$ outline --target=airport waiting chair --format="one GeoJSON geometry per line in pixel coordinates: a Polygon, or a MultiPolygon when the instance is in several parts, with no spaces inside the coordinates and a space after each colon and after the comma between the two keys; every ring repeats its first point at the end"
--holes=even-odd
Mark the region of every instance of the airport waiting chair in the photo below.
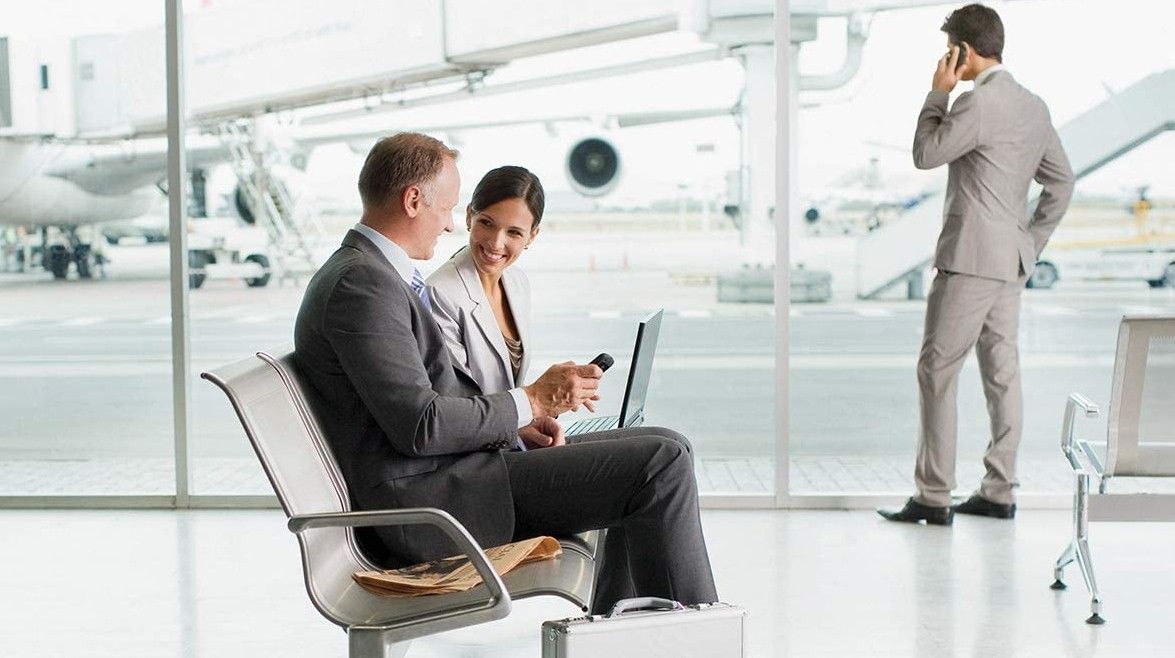
{"type": "Polygon", "coordinates": [[[1167,317],[1125,317],[1120,324],[1111,390],[1106,444],[1102,455],[1093,443],[1075,439],[1075,422],[1078,409],[1089,419],[1099,416],[1098,406],[1079,393],[1071,393],[1065,408],[1061,445],[1063,453],[1075,476],[1075,490],[1073,508],[1073,537],[1055,564],[1053,589],[1066,590],[1062,570],[1073,561],[1077,562],[1091,598],[1091,615],[1086,621],[1091,624],[1102,624],[1102,598],[1096,582],[1088,540],[1088,523],[1098,521],[1175,521],[1175,493],[1113,493],[1109,491],[1112,477],[1175,477],[1175,316],[1167,317]],[[1091,490],[1091,478],[1098,478],[1097,492],[1091,490]]]}
{"type": "Polygon", "coordinates": [[[560,540],[564,552],[557,559],[520,566],[503,578],[493,571],[483,551],[461,524],[443,510],[427,508],[378,511],[351,511],[345,482],[300,384],[290,352],[276,358],[264,352],[201,375],[225,391],[288,518],[288,529],[295,534],[300,548],[305,585],[312,603],[324,617],[347,630],[350,658],[390,658],[404,656],[412,639],[505,617],[510,612],[512,599],[544,594],[560,596],[587,610],[594,581],[594,561],[599,544],[596,532],[560,540]],[[387,597],[374,595],[358,586],[352,579],[353,572],[378,569],[357,546],[354,527],[425,524],[439,527],[455,542],[455,552],[469,557],[484,583],[467,592],[421,597],[387,597]]]}

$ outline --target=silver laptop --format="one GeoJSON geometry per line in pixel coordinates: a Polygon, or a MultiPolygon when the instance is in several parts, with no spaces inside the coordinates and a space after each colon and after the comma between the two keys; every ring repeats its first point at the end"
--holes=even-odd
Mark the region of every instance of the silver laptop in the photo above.
{"type": "Polygon", "coordinates": [[[593,417],[575,422],[564,431],[567,436],[642,425],[644,418],[644,410],[658,338],[663,309],[659,309],[641,322],[638,327],[631,365],[619,416],[593,417]]]}

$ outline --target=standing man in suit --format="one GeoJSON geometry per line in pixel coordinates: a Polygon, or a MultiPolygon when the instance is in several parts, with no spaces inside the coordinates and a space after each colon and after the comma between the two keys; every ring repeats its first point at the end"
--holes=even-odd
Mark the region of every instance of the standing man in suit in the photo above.
{"type": "Polygon", "coordinates": [[[919,170],[949,165],[943,228],[938,240],[934,264],[937,271],[928,300],[923,341],[917,369],[920,398],[920,434],[915,473],[916,494],[898,511],[878,511],[888,520],[951,525],[954,512],[1013,519],[1016,454],[1022,431],[1022,400],[1017,339],[1021,291],[1047,241],[1068,208],[1075,179],[1044,102],[1015,81],[1002,64],[1004,29],[997,12],[978,3],[955,10],[943,24],[949,51],[938,62],[929,93],[918,118],[912,157],[919,170]],[[984,458],[986,473],[976,494],[952,507],[950,493],[955,486],[957,430],[957,379],[965,358],[973,346],[976,350],[993,433],[984,458]],[[960,95],[948,112],[949,95],[959,80],[974,80],[974,89],[960,95]],[[1032,180],[1044,185],[1035,210],[1029,214],[1027,200],[1032,180]]]}
{"type": "MultiPolygon", "coordinates": [[[[295,325],[295,360],[357,509],[365,510],[424,507],[443,508],[459,520],[483,547],[544,534],[570,535],[598,528],[610,528],[591,606],[594,612],[605,611],[621,597],[660,596],[691,604],[717,600],[701,526],[689,444],[680,434],[660,428],[633,428],[579,437],[568,443],[554,416],[598,400],[599,367],[566,363],[550,367],[532,385],[484,395],[470,374],[451,363],[443,334],[431,314],[428,291],[412,260],[431,259],[440,234],[453,230],[452,212],[460,196],[456,152],[424,134],[402,133],[380,140],[369,153],[358,180],[364,215],[309,283],[295,325]]],[[[454,551],[451,542],[434,527],[380,528],[360,538],[366,551],[383,564],[400,565],[446,557],[454,551]]]]}

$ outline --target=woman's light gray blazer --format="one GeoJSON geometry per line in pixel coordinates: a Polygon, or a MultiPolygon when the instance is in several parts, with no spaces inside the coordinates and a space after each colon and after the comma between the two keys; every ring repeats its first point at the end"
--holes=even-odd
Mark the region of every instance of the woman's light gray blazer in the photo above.
{"type": "Polygon", "coordinates": [[[530,353],[530,286],[525,274],[516,266],[509,267],[503,272],[502,283],[523,347],[519,376],[515,378],[504,339],[479,278],[469,247],[465,247],[427,278],[434,316],[443,331],[453,363],[473,376],[485,394],[505,391],[524,384],[530,353]]]}

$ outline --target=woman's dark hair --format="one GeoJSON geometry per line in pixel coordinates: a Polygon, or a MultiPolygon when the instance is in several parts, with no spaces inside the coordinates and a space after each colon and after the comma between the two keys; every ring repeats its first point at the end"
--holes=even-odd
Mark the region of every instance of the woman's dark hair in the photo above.
{"type": "Polygon", "coordinates": [[[532,229],[537,228],[542,218],[545,202],[545,194],[540,180],[531,171],[519,166],[503,166],[487,172],[477,185],[470,200],[469,207],[473,213],[478,213],[495,204],[508,199],[519,198],[525,202],[533,217],[532,229]]]}
{"type": "Polygon", "coordinates": [[[977,54],[1001,62],[1005,38],[1004,27],[998,13],[994,10],[980,4],[969,4],[951,13],[942,25],[941,30],[946,33],[953,44],[968,43],[977,54]]]}

